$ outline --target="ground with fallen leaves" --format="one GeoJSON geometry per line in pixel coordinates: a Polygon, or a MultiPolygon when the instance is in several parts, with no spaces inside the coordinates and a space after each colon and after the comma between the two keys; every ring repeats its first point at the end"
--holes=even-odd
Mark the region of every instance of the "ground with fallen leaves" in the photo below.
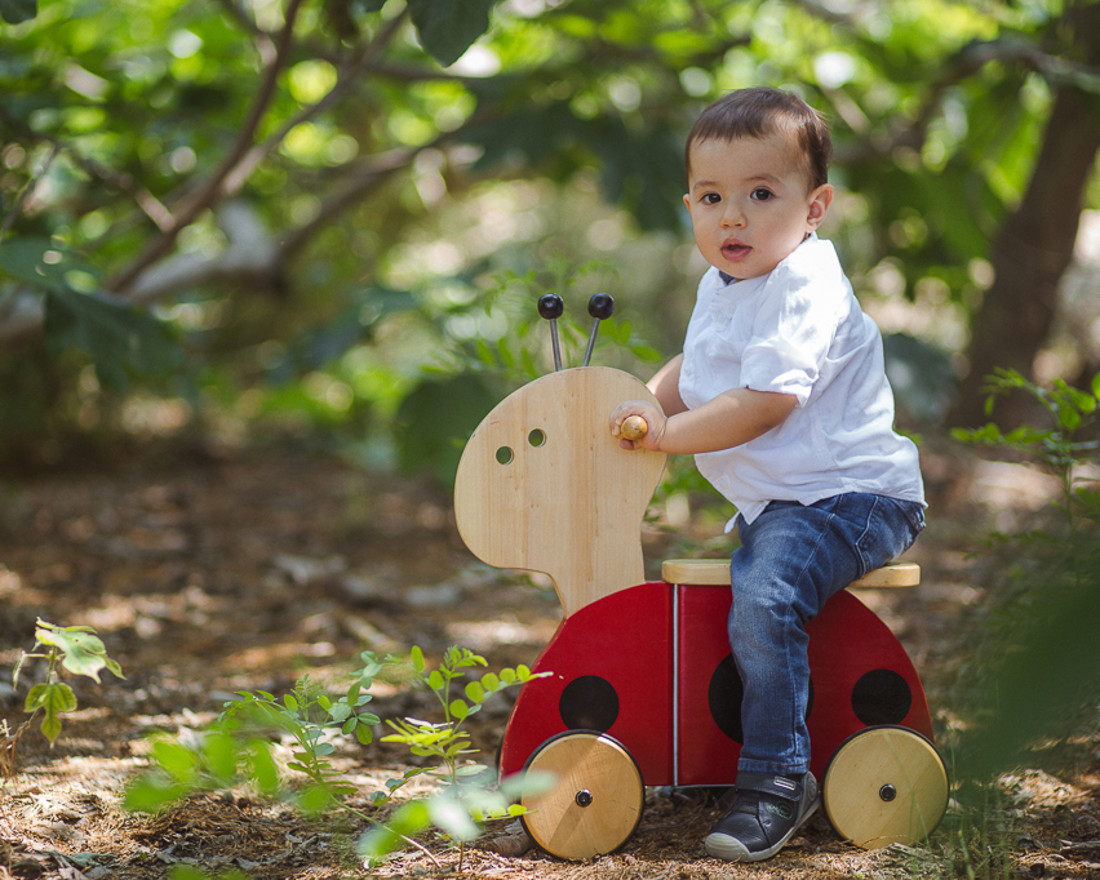
{"type": "MultiPolygon", "coordinates": [[[[618,853],[580,864],[563,863],[530,846],[516,827],[495,828],[462,854],[435,833],[378,868],[366,870],[352,848],[363,827],[341,816],[312,821],[244,790],[196,796],[158,815],[130,814],[120,807],[126,782],[147,765],[147,737],[156,731],[185,737],[211,720],[229,695],[240,688],[284,693],[307,671],[317,682],[337,683],[361,650],[400,651],[419,644],[430,658],[454,643],[486,655],[492,668],[532,662],[561,619],[559,607],[547,585],[480,566],[457,539],[446,494],[424,484],[367,474],[331,457],[268,453],[182,460],[168,467],[135,463],[104,473],[66,473],[0,481],[0,669],[10,669],[32,644],[35,619],[95,626],[126,674],[125,680],[73,681],[79,703],[52,751],[36,729],[28,729],[0,759],[0,878],[159,880],[180,863],[216,874],[234,869],[258,880],[324,880],[358,877],[452,876],[578,880],[617,878],[891,878],[964,876],[994,849],[1000,854],[995,877],[1100,878],[1100,736],[1084,736],[1061,769],[1026,768],[1003,778],[980,841],[959,844],[956,818],[951,814],[927,845],[864,852],[842,842],[819,813],[775,860],[753,867],[731,866],[706,857],[700,841],[719,810],[712,796],[695,791],[650,790],[640,828],[618,853]]],[[[955,673],[982,618],[992,562],[971,555],[988,529],[1012,530],[1048,501],[1057,488],[1027,467],[978,459],[944,441],[922,453],[932,503],[929,528],[909,557],[923,566],[922,586],[861,596],[898,633],[924,679],[943,749],[967,714],[952,698],[955,673]]],[[[407,766],[402,751],[377,742],[368,747],[344,743],[336,760],[366,797],[407,766]]],[[[677,531],[646,528],[647,561],[655,573],[663,556],[716,547],[714,522],[693,522],[677,531]]],[[[507,717],[510,699],[502,695],[487,704],[473,729],[478,746],[491,757],[507,717]]],[[[377,697],[383,717],[428,712],[424,695],[390,688],[377,697]]],[[[21,725],[25,684],[14,692],[7,674],[0,678],[0,714],[10,735],[21,725]]]]}

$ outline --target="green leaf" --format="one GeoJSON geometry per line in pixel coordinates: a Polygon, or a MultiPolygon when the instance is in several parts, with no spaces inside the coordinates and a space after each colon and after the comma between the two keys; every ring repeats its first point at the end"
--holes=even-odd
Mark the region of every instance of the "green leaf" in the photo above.
{"type": "Polygon", "coordinates": [[[452,65],[489,27],[489,12],[498,0],[408,0],[408,8],[424,49],[443,66],[452,65]]]}
{"type": "Polygon", "coordinates": [[[179,368],[182,363],[182,351],[164,325],[147,314],[101,294],[84,294],[63,288],[48,291],[46,299],[45,332],[48,347],[56,357],[70,347],[81,349],[93,359],[100,382],[108,389],[117,393],[125,391],[129,386],[131,375],[144,376],[166,374],[179,368]]]}
{"type": "Polygon", "coordinates": [[[151,751],[151,756],[155,764],[176,781],[184,783],[191,783],[197,776],[197,761],[195,752],[178,742],[162,738],[154,742],[151,751]]]}
{"type": "Polygon", "coordinates": [[[206,735],[203,747],[204,756],[212,774],[220,785],[231,785],[236,777],[238,761],[238,752],[236,742],[232,736],[226,733],[218,732],[211,732],[206,735]]]}
{"type": "Polygon", "coordinates": [[[459,721],[463,720],[470,715],[470,707],[463,699],[454,699],[449,706],[449,711],[452,717],[459,721]]]}
{"type": "Polygon", "coordinates": [[[396,811],[389,823],[397,832],[406,836],[412,836],[426,829],[430,823],[429,811],[426,804],[421,801],[414,801],[404,805],[396,811]]]}
{"type": "Polygon", "coordinates": [[[329,786],[322,784],[316,784],[307,787],[298,793],[297,806],[308,815],[320,814],[334,805],[334,796],[329,786]]]}
{"type": "Polygon", "coordinates": [[[445,681],[442,673],[438,670],[433,670],[428,677],[427,682],[429,686],[434,690],[439,691],[443,689],[445,685],[445,681]]]}
{"type": "Polygon", "coordinates": [[[470,701],[476,704],[482,703],[487,697],[484,687],[478,682],[468,682],[465,688],[465,692],[470,701]]]}
{"type": "Polygon", "coordinates": [[[482,764],[470,763],[457,768],[455,772],[456,777],[474,777],[486,774],[490,770],[487,766],[482,764]]]}
{"type": "Polygon", "coordinates": [[[52,747],[60,734],[62,727],[60,717],[61,713],[74,711],[77,707],[77,701],[71,688],[65,683],[56,682],[52,683],[36,685],[27,696],[26,711],[31,712],[41,708],[44,712],[44,718],[40,728],[52,747]]]}
{"type": "Polygon", "coordinates": [[[181,798],[191,790],[190,786],[171,781],[159,773],[154,772],[144,774],[127,787],[123,801],[124,808],[130,811],[145,812],[156,812],[181,798]]]}
{"type": "Polygon", "coordinates": [[[360,837],[356,845],[357,853],[373,861],[378,861],[402,844],[404,837],[413,837],[427,828],[431,823],[427,806],[423,801],[412,801],[401,806],[393,815],[387,824],[374,827],[360,837]]]}
{"type": "Polygon", "coordinates": [[[248,744],[247,751],[251,776],[262,794],[269,797],[274,796],[280,789],[278,766],[271,752],[271,745],[266,741],[259,739],[254,739],[248,744]]]}
{"type": "Polygon", "coordinates": [[[48,711],[51,706],[57,711],[63,712],[74,711],[77,707],[77,702],[72,690],[68,685],[60,682],[38,684],[32,687],[26,698],[24,712],[31,713],[39,709],[44,709],[48,711]]]}
{"type": "Polygon", "coordinates": [[[64,290],[67,286],[64,281],[64,259],[57,259],[61,254],[50,239],[45,237],[21,237],[9,239],[0,244],[0,271],[25,282],[36,288],[43,288],[51,290],[64,290]]]}
{"type": "Polygon", "coordinates": [[[432,823],[448,834],[461,840],[474,840],[481,831],[471,818],[468,810],[463,804],[453,797],[443,794],[432,797],[428,801],[428,810],[432,823]]]}
{"type": "Polygon", "coordinates": [[[37,14],[37,0],[0,0],[0,18],[10,24],[18,24],[33,19],[37,14]]]}
{"type": "Polygon", "coordinates": [[[399,465],[406,474],[428,469],[447,486],[453,483],[464,440],[470,437],[484,414],[488,413],[499,400],[499,395],[479,375],[463,374],[442,379],[425,379],[400,402],[395,421],[395,438],[397,442],[399,465]]]}
{"type": "Polygon", "coordinates": [[[106,649],[102,642],[89,627],[40,628],[36,632],[36,637],[40,643],[58,648],[62,653],[62,666],[70,672],[91,678],[99,682],[99,671],[106,667],[117,676],[122,677],[120,668],[116,662],[106,657],[106,649]]]}
{"type": "Polygon", "coordinates": [[[1057,415],[1060,426],[1068,432],[1072,433],[1080,427],[1082,419],[1080,413],[1076,410],[1069,406],[1063,406],[1058,408],[1057,415]]]}
{"type": "Polygon", "coordinates": [[[418,646],[414,646],[411,650],[410,655],[410,659],[414,670],[418,673],[423,673],[426,665],[422,649],[418,646]]]}

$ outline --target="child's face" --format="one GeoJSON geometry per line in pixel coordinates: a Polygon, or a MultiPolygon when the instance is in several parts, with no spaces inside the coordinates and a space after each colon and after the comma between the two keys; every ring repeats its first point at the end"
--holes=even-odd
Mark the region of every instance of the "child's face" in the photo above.
{"type": "Polygon", "coordinates": [[[767,274],[802,242],[823,220],[832,198],[833,189],[828,183],[811,191],[805,166],[796,146],[779,132],[761,138],[705,139],[691,145],[689,192],[683,197],[692,221],[695,240],[703,256],[712,265],[740,280],[767,274]]]}

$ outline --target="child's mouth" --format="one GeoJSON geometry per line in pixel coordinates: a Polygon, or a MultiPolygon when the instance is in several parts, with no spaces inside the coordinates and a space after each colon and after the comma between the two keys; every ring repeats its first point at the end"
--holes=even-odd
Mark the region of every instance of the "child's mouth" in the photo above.
{"type": "Polygon", "coordinates": [[[738,262],[744,259],[751,251],[751,247],[739,242],[728,242],[722,246],[721,251],[724,257],[731,262],[738,262]]]}

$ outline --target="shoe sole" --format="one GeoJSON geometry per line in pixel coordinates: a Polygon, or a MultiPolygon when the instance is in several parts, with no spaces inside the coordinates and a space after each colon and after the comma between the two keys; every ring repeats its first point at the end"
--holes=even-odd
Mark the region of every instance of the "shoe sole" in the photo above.
{"type": "Polygon", "coordinates": [[[711,856],[731,862],[754,862],[766,860],[776,855],[815,812],[820,804],[820,798],[816,798],[813,803],[790,830],[774,845],[768,849],[756,852],[750,852],[741,841],[727,834],[715,833],[709,834],[704,841],[705,850],[711,856]]]}

